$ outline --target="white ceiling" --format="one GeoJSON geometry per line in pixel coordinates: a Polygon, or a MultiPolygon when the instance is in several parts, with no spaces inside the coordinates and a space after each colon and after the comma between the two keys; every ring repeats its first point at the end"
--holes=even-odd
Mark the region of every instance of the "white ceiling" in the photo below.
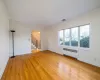
{"type": "Polygon", "coordinates": [[[18,21],[22,23],[34,25],[45,25],[47,26],[58,23],[59,21],[60,23],[63,18],[68,19],[72,18],[78,15],[80,15],[96,8],[100,7],[100,0],[5,0],[6,5],[8,9],[10,16],[12,19],[18,21]]]}

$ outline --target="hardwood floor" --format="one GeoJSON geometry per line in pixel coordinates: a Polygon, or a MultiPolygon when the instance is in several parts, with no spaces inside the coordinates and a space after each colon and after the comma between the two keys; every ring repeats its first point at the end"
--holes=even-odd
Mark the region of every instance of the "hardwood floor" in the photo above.
{"type": "Polygon", "coordinates": [[[11,59],[12,58],[10,58],[7,66],[1,80],[100,80],[100,68],[93,66],[90,65],[79,61],[69,57],[67,57],[60,55],[54,53],[49,51],[42,51],[44,52],[39,52],[35,54],[31,54],[19,56],[16,57],[11,59]]]}
{"type": "Polygon", "coordinates": [[[41,52],[40,51],[40,49],[36,49],[34,50],[30,51],[33,53],[41,52]]]}

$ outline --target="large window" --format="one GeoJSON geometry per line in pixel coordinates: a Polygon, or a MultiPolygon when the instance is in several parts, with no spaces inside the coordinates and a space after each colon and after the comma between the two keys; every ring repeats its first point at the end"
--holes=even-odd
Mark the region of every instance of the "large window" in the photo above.
{"type": "Polygon", "coordinates": [[[66,29],[65,31],[64,29],[64,44],[69,46],[70,44],[70,29],[66,29]]]}
{"type": "Polygon", "coordinates": [[[78,46],[78,27],[74,27],[76,28],[71,28],[71,46],[78,46]]]}
{"type": "Polygon", "coordinates": [[[72,28],[59,31],[59,41],[60,45],[71,46],[77,47],[80,46],[78,47],[89,48],[90,46],[89,47],[90,43],[89,45],[90,41],[89,43],[90,40],[90,35],[89,37],[90,33],[90,25],[83,25],[85,26],[81,26],[72,28]]]}
{"type": "Polygon", "coordinates": [[[63,37],[64,39],[63,31],[62,29],[60,32],[59,30],[59,41],[60,45],[63,45],[63,40],[64,42],[63,37]]]}
{"type": "Polygon", "coordinates": [[[84,25],[86,26],[81,26],[80,29],[80,47],[90,48],[89,47],[89,25],[84,25]]]}

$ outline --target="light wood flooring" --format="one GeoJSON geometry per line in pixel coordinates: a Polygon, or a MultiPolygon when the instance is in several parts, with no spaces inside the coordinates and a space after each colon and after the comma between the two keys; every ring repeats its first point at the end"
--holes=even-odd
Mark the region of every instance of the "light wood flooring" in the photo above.
{"type": "Polygon", "coordinates": [[[97,67],[84,63],[72,58],[60,55],[57,54],[49,51],[41,51],[43,52],[39,52],[34,54],[30,54],[18,56],[14,57],[16,58],[11,58],[9,59],[8,64],[1,79],[2,80],[100,80],[100,68],[98,67],[97,67]]]}
{"type": "Polygon", "coordinates": [[[36,53],[42,51],[40,49],[36,49],[31,51],[32,53],[36,53]]]}

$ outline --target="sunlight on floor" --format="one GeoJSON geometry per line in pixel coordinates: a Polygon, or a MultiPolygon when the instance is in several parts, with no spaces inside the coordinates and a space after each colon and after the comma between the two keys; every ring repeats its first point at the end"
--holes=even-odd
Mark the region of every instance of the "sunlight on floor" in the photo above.
{"type": "Polygon", "coordinates": [[[40,49],[36,49],[31,51],[33,52],[31,53],[36,53],[40,51],[40,49]]]}

